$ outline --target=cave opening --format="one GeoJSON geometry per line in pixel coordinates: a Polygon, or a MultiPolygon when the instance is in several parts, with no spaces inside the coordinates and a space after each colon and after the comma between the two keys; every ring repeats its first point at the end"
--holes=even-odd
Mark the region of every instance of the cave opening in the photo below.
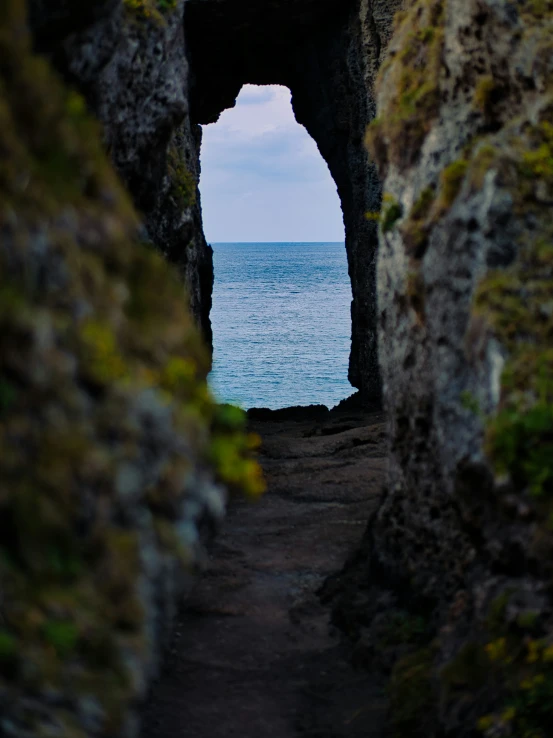
{"type": "Polygon", "coordinates": [[[214,350],[211,383],[220,400],[236,402],[246,408],[263,406],[274,409],[295,405],[324,404],[332,407],[354,391],[347,379],[351,332],[351,291],[344,240],[344,226],[336,185],[312,138],[295,119],[288,87],[244,85],[233,108],[223,112],[217,123],[203,127],[200,183],[205,234],[214,251],[214,280],[211,316],[214,350]]]}
{"type": "MultiPolygon", "coordinates": [[[[380,210],[381,184],[375,167],[369,160],[364,144],[366,130],[376,111],[372,81],[380,61],[382,29],[371,13],[360,12],[356,3],[342,0],[284,0],[261,7],[250,2],[239,3],[223,0],[214,5],[200,0],[187,0],[185,22],[189,76],[190,121],[194,130],[217,121],[224,111],[233,107],[243,85],[283,85],[291,91],[294,116],[312,138],[326,164],[337,189],[343,216],[347,265],[351,287],[350,334],[351,345],[347,376],[351,385],[359,390],[362,401],[368,405],[380,401],[381,393],[377,344],[376,264],[378,244],[377,224],[366,219],[366,213],[380,210]]],[[[211,307],[211,292],[206,288],[205,307],[211,307]]]]}

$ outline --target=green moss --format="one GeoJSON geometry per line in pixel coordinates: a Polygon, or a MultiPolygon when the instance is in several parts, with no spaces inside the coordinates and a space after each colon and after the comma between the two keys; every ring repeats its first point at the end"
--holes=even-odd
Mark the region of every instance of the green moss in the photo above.
{"type": "Polygon", "coordinates": [[[88,321],[81,328],[82,346],[82,360],[88,376],[91,380],[104,385],[125,376],[126,372],[125,362],[118,349],[114,332],[108,324],[97,321],[88,321]]]}
{"type": "Polygon", "coordinates": [[[489,676],[491,666],[489,658],[481,644],[475,643],[465,643],[452,660],[440,670],[440,677],[447,691],[463,689],[477,690],[485,684],[489,676]]]}
{"type": "Polygon", "coordinates": [[[381,212],[379,211],[369,211],[365,213],[365,217],[368,221],[375,222],[380,222],[381,216],[381,212]]]}
{"type": "Polygon", "coordinates": [[[386,233],[390,231],[394,228],[397,221],[401,219],[403,215],[403,209],[400,203],[392,196],[385,193],[383,199],[383,206],[380,220],[382,232],[386,233]]]}
{"type": "Polygon", "coordinates": [[[18,646],[17,641],[11,633],[5,630],[0,630],[0,662],[5,662],[13,659],[17,652],[18,646]]]}
{"type": "Polygon", "coordinates": [[[492,75],[486,75],[481,77],[477,84],[474,92],[473,105],[483,113],[488,113],[496,87],[496,83],[492,75]]]}
{"type": "Polygon", "coordinates": [[[431,212],[436,198],[434,187],[426,187],[421,193],[412,208],[406,221],[402,226],[402,234],[406,250],[408,254],[416,259],[420,259],[424,255],[432,222],[431,212]]]}
{"type": "Polygon", "coordinates": [[[513,589],[508,589],[493,600],[490,606],[487,621],[487,629],[493,634],[502,634],[505,623],[505,614],[510,600],[513,593],[513,589]]]}
{"type": "Polygon", "coordinates": [[[0,377],[0,418],[4,411],[8,411],[15,402],[17,398],[17,391],[13,383],[0,377]]]}
{"type": "Polygon", "coordinates": [[[428,649],[421,649],[401,659],[395,664],[389,684],[390,698],[390,714],[392,725],[392,734],[397,738],[411,738],[417,736],[426,736],[431,734],[431,726],[434,722],[433,707],[433,692],[432,679],[433,657],[432,652],[428,649]]]}
{"type": "Polygon", "coordinates": [[[257,497],[265,491],[266,487],[260,468],[254,460],[245,458],[245,454],[251,451],[257,444],[256,438],[245,438],[241,433],[220,435],[215,433],[211,448],[211,453],[210,457],[225,484],[234,490],[244,489],[252,497],[257,497]]]}
{"type": "Polygon", "coordinates": [[[527,611],[520,614],[517,618],[517,625],[521,630],[529,632],[535,630],[539,623],[539,613],[536,611],[527,611]]]}
{"type": "Polygon", "coordinates": [[[444,8],[444,0],[425,0],[414,5],[396,18],[395,45],[401,49],[390,64],[383,65],[377,81],[377,90],[385,85],[387,90],[386,102],[378,117],[368,128],[366,143],[383,176],[389,159],[399,166],[409,166],[415,161],[439,107],[439,87],[444,37],[442,23],[444,8]]]}
{"type": "Polygon", "coordinates": [[[78,641],[78,630],[73,622],[47,621],[43,626],[43,633],[46,641],[54,647],[59,656],[64,657],[74,652],[76,646],[78,641]]]}
{"type": "Polygon", "coordinates": [[[553,496],[553,441],[550,436],[553,429],[553,411],[550,398],[544,402],[537,402],[527,410],[518,406],[505,409],[489,424],[488,430],[487,447],[490,454],[496,461],[496,467],[499,472],[508,472],[517,486],[523,488],[527,487],[530,493],[535,496],[553,496]]]}
{"type": "Polygon", "coordinates": [[[415,220],[420,220],[425,218],[429,213],[432,205],[435,199],[435,195],[434,188],[430,187],[426,187],[421,193],[419,197],[413,206],[410,215],[411,218],[415,220]]]}
{"type": "Polygon", "coordinates": [[[381,636],[381,644],[385,646],[412,644],[417,644],[426,641],[428,632],[428,623],[423,617],[412,614],[406,611],[394,611],[387,620],[381,636]]]}
{"type": "Polygon", "coordinates": [[[526,0],[525,6],[525,10],[540,20],[552,15],[553,15],[553,0],[526,0]]]}
{"type": "Polygon", "coordinates": [[[168,13],[175,11],[178,6],[178,0],[123,0],[125,8],[132,16],[143,21],[151,21],[158,24],[166,22],[164,16],[168,13]]]}
{"type": "Polygon", "coordinates": [[[402,225],[401,230],[406,251],[408,255],[416,260],[421,260],[425,253],[430,232],[438,219],[447,213],[459,193],[469,166],[468,160],[461,159],[449,164],[441,173],[438,191],[432,185],[424,188],[415,202],[406,220],[402,225]]]}
{"type": "Polygon", "coordinates": [[[246,414],[238,407],[228,404],[223,404],[218,407],[214,420],[214,421],[218,428],[225,429],[232,431],[241,431],[245,430],[246,424],[246,414]]]}
{"type": "Polygon", "coordinates": [[[197,195],[197,184],[193,175],[188,169],[184,160],[182,152],[179,151],[175,143],[172,143],[168,150],[168,172],[171,182],[171,189],[173,194],[184,208],[192,207],[195,204],[197,195]]]}
{"type": "Polygon", "coordinates": [[[380,224],[383,233],[388,233],[394,228],[398,220],[402,219],[403,213],[403,207],[391,194],[384,193],[382,207],[380,211],[369,212],[365,213],[365,217],[368,221],[380,224]]]}
{"type": "Polygon", "coordinates": [[[467,160],[457,160],[446,167],[441,174],[440,207],[445,210],[450,208],[459,192],[469,166],[467,160]]]}
{"type": "Polygon", "coordinates": [[[462,407],[466,409],[475,415],[482,416],[482,411],[480,405],[478,401],[470,391],[462,391],[460,398],[462,407]]]}
{"type": "Polygon", "coordinates": [[[195,554],[179,529],[184,501],[204,474],[232,484],[233,490],[258,495],[264,486],[254,457],[254,443],[238,422],[221,422],[230,412],[218,408],[205,384],[210,360],[187,307],[181,281],[159,254],[139,243],[137,217],[102,148],[98,125],[88,117],[82,98],[66,91],[44,61],[31,54],[23,2],[7,0],[0,11],[0,191],[0,356],[0,577],[2,584],[0,643],[0,690],[5,720],[16,714],[22,732],[38,733],[48,721],[68,726],[65,736],[80,735],[74,708],[84,696],[98,705],[99,735],[118,735],[126,711],[139,697],[140,679],[131,670],[149,657],[150,644],[142,585],[148,555],[190,564],[195,554]],[[64,707],[39,702],[46,689],[64,695],[64,707]],[[32,695],[38,706],[21,716],[26,695],[32,695]],[[146,551],[138,548],[145,535],[151,543],[146,551]]]}
{"type": "Polygon", "coordinates": [[[543,641],[528,639],[522,648],[512,648],[509,652],[505,645],[505,639],[488,644],[487,651],[496,665],[496,679],[501,678],[509,695],[503,707],[496,712],[483,716],[478,722],[479,731],[486,736],[501,734],[527,736],[534,738],[548,738],[553,727],[553,648],[543,641]]]}
{"type": "Polygon", "coordinates": [[[521,171],[524,176],[532,178],[536,177],[542,179],[549,187],[553,186],[553,123],[547,120],[543,120],[536,126],[531,126],[527,132],[530,142],[528,149],[524,151],[521,166],[521,171]]]}
{"type": "Polygon", "coordinates": [[[474,192],[481,190],[484,184],[485,176],[492,168],[494,163],[498,158],[498,153],[495,147],[488,143],[485,143],[479,146],[476,146],[470,168],[470,183],[471,191],[474,192]]]}

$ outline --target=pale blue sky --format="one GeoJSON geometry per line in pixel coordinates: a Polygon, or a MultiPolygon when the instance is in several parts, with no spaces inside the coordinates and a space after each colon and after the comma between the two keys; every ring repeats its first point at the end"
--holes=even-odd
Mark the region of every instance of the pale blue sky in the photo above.
{"type": "Polygon", "coordinates": [[[201,154],[202,172],[200,184],[205,231],[208,242],[275,241],[293,242],[310,241],[343,241],[344,233],[341,209],[335,185],[316,145],[304,128],[295,121],[290,101],[290,92],[286,87],[274,86],[261,87],[245,85],[234,109],[224,111],[217,123],[203,127],[204,135],[201,154]]]}

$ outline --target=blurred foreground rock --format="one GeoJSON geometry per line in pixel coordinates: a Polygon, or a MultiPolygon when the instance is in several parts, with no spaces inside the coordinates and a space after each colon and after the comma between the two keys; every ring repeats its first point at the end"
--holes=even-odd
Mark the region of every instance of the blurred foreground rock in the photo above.
{"type": "Polygon", "coordinates": [[[139,221],[101,147],[98,125],[89,118],[83,98],[63,88],[46,63],[31,53],[24,3],[17,0],[3,0],[0,15],[0,735],[7,738],[130,736],[136,735],[136,707],[156,673],[186,574],[202,563],[202,529],[214,527],[224,514],[226,495],[222,483],[256,493],[263,487],[255,463],[248,459],[248,441],[240,430],[244,419],[237,410],[214,406],[204,381],[210,361],[186,305],[180,280],[153,250],[139,242],[139,221]]]}

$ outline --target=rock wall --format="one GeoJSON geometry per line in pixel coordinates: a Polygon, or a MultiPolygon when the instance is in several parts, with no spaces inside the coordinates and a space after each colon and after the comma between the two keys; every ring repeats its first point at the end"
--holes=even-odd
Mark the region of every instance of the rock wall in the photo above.
{"type": "Polygon", "coordinates": [[[337,186],[343,213],[346,238],[346,247],[353,299],[351,308],[352,326],[352,343],[348,378],[352,385],[359,389],[365,401],[379,403],[381,395],[380,374],[378,360],[376,292],[377,230],[375,222],[367,219],[366,214],[381,209],[381,183],[374,165],[368,159],[363,143],[366,126],[375,116],[374,87],[375,75],[380,63],[380,57],[389,37],[394,4],[352,4],[337,24],[336,17],[316,34],[311,33],[291,54],[291,68],[287,83],[293,94],[293,106],[298,122],[303,124],[316,142],[337,186]]]}
{"type": "Polygon", "coordinates": [[[365,549],[352,565],[369,592],[362,596],[364,625],[358,633],[369,652],[391,667],[392,719],[397,735],[452,736],[547,736],[553,728],[551,557],[553,386],[551,286],[553,275],[553,5],[549,2],[504,2],[500,0],[413,0],[396,17],[395,32],[377,82],[377,119],[369,128],[367,142],[385,184],[378,262],[378,295],[380,360],[390,437],[390,471],[383,502],[368,531],[365,549]]]}
{"type": "MultiPolygon", "coordinates": [[[[183,298],[182,282],[161,256],[141,241],[141,224],[103,150],[98,124],[89,118],[83,97],[63,87],[44,60],[32,54],[24,2],[5,0],[0,8],[0,737],[5,738],[111,738],[136,736],[136,710],[158,668],[179,595],[190,572],[202,562],[202,538],[224,515],[227,488],[261,492],[259,469],[249,457],[250,442],[241,432],[243,420],[239,410],[215,406],[205,385],[209,359],[183,298]]],[[[67,23],[62,7],[55,23],[67,23]]]]}
{"type": "Polygon", "coordinates": [[[180,271],[187,289],[192,311],[201,328],[207,343],[211,346],[211,326],[209,317],[213,279],[212,252],[203,235],[198,183],[199,179],[199,129],[192,131],[188,115],[188,68],[183,31],[184,0],[161,2],[154,0],[107,0],[87,10],[47,0],[31,0],[31,19],[36,49],[47,55],[68,83],[74,86],[84,95],[90,109],[103,124],[104,143],[143,220],[144,228],[143,238],[153,243],[180,271]]]}

